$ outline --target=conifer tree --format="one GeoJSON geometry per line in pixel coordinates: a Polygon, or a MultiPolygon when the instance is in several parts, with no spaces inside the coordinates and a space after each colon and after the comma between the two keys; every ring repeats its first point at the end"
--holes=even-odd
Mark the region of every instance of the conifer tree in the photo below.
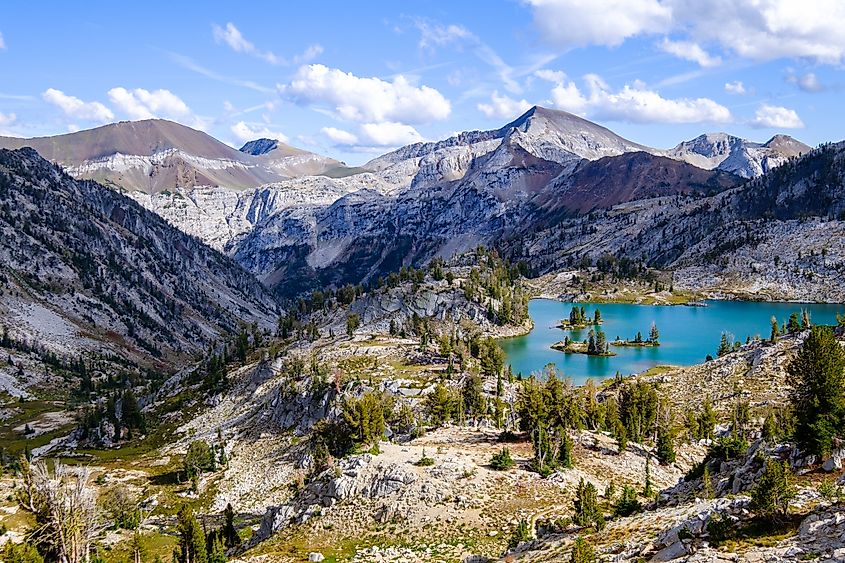
{"type": "Polygon", "coordinates": [[[709,469],[709,465],[705,463],[703,472],[702,477],[702,494],[705,499],[711,499],[715,497],[715,492],[713,486],[711,474],[709,469]]]}
{"type": "Polygon", "coordinates": [[[639,511],[642,509],[642,505],[638,499],[636,490],[631,485],[625,485],[621,495],[614,508],[614,513],[618,516],[627,516],[639,511]]]}
{"type": "Polygon", "coordinates": [[[595,353],[600,355],[607,353],[607,346],[606,336],[604,332],[600,330],[596,331],[595,349],[595,353]]]}
{"type": "Polygon", "coordinates": [[[574,512],[573,521],[581,526],[588,526],[594,524],[598,530],[604,527],[604,518],[598,506],[597,491],[594,485],[590,482],[586,482],[581,477],[576,492],[576,496],[574,500],[574,512]]]}
{"type": "Polygon", "coordinates": [[[208,563],[208,556],[205,536],[202,529],[193,512],[189,506],[185,505],[180,510],[177,517],[177,527],[179,534],[179,552],[178,557],[179,563],[208,563]]]}
{"type": "Polygon", "coordinates": [[[597,346],[596,335],[595,331],[591,329],[588,334],[588,339],[587,354],[591,355],[595,355],[599,353],[597,346]]]}
{"type": "Polygon", "coordinates": [[[773,343],[778,340],[780,330],[778,324],[776,317],[772,315],[771,320],[771,328],[770,341],[773,343]]]}
{"type": "Polygon", "coordinates": [[[241,543],[241,539],[234,525],[234,510],[230,502],[228,503],[224,511],[224,525],[222,529],[222,535],[224,544],[226,548],[232,548],[237,546],[241,543]]]}
{"type": "Polygon", "coordinates": [[[508,548],[512,549],[516,547],[521,543],[528,541],[532,539],[531,531],[527,520],[521,519],[508,541],[508,548]]]}
{"type": "Polygon", "coordinates": [[[654,493],[653,488],[651,476],[651,472],[650,459],[651,455],[647,452],[646,454],[645,475],[645,479],[643,491],[643,496],[647,498],[651,497],[654,493]]]}
{"type": "Polygon", "coordinates": [[[676,456],[674,446],[674,438],[672,430],[667,422],[658,426],[656,441],[656,457],[661,465],[668,465],[675,462],[676,456]]]}
{"type": "Polygon", "coordinates": [[[653,322],[651,326],[649,339],[653,344],[657,344],[659,341],[659,335],[660,337],[659,331],[656,325],[657,324],[653,322]]]}
{"type": "Polygon", "coordinates": [[[786,329],[788,333],[793,333],[797,332],[801,330],[801,325],[799,321],[799,317],[797,312],[793,312],[790,316],[787,324],[786,329]]]}
{"type": "Polygon", "coordinates": [[[845,376],[842,371],[845,366],[845,354],[836,339],[830,327],[822,326],[811,327],[809,334],[795,358],[788,364],[786,370],[793,389],[791,400],[796,419],[795,438],[801,448],[810,453],[821,456],[829,455],[833,448],[834,440],[845,438],[845,376]]]}
{"type": "Polygon", "coordinates": [[[568,432],[564,430],[561,437],[560,450],[558,458],[558,463],[561,468],[568,469],[574,467],[573,446],[573,442],[568,432]]]}
{"type": "Polygon", "coordinates": [[[570,560],[571,563],[596,563],[596,558],[595,553],[593,548],[583,537],[578,536],[573,544],[570,560]]]}
{"type": "Polygon", "coordinates": [[[790,466],[787,461],[779,462],[768,458],[763,473],[752,491],[751,509],[761,516],[773,522],[783,519],[787,516],[790,501],[797,495],[797,490],[792,483],[790,466]]]}

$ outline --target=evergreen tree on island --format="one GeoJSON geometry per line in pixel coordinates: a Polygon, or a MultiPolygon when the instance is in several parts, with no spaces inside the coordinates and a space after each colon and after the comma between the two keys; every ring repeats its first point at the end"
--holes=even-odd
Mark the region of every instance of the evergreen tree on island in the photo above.
{"type": "Polygon", "coordinates": [[[653,322],[651,326],[649,341],[654,344],[659,344],[659,332],[658,330],[655,322],[653,322]]]}

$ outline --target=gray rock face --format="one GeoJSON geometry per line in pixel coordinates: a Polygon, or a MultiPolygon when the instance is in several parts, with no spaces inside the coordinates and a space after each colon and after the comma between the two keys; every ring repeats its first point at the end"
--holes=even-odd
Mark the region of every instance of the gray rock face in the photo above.
{"type": "Polygon", "coordinates": [[[336,466],[327,470],[307,485],[304,490],[288,504],[281,506],[268,508],[263,518],[257,537],[263,539],[293,523],[302,523],[317,511],[330,508],[338,502],[359,502],[363,499],[395,498],[409,495],[413,496],[414,502],[442,502],[444,493],[422,483],[415,487],[420,477],[410,468],[396,464],[384,463],[375,456],[368,454],[361,455],[339,460],[336,466]]]}
{"type": "Polygon", "coordinates": [[[130,199],[94,182],[75,180],[28,148],[15,151],[0,150],[3,208],[0,212],[0,259],[7,274],[0,283],[0,309],[19,338],[27,337],[53,347],[54,351],[77,354],[93,348],[104,355],[134,353],[148,361],[151,353],[164,359],[206,350],[206,345],[237,330],[241,321],[256,322],[263,327],[272,327],[278,311],[274,298],[237,264],[170,225],[130,199]],[[28,280],[25,291],[19,289],[17,280],[28,280]]]}
{"type": "Polygon", "coordinates": [[[717,168],[747,178],[757,177],[781,165],[789,159],[809,152],[812,148],[786,135],[779,135],[764,143],[756,143],[723,133],[704,134],[692,140],[683,142],[674,148],[666,152],[667,156],[683,160],[701,168],[708,169],[717,168]]]}
{"type": "Polygon", "coordinates": [[[830,457],[824,462],[822,467],[824,471],[831,472],[841,470],[845,461],[845,448],[840,448],[832,453],[831,457],[830,457]]]}

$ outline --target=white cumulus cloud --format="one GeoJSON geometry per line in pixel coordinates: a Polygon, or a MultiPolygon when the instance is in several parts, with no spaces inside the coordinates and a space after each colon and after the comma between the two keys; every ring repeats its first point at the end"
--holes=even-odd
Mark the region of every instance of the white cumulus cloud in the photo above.
{"type": "Polygon", "coordinates": [[[663,2],[653,0],[528,0],[534,11],[534,21],[541,34],[548,42],[565,49],[590,45],[617,46],[630,37],[648,33],[661,33],[669,30],[672,20],[672,10],[663,2]]]}
{"type": "Polygon", "coordinates": [[[235,135],[237,139],[243,142],[263,138],[274,139],[284,143],[288,142],[288,137],[282,133],[277,131],[272,131],[265,126],[257,126],[254,124],[248,124],[242,120],[230,127],[231,132],[235,135]]]}
{"type": "Polygon", "coordinates": [[[5,40],[2,33],[0,33],[0,50],[4,50],[6,49],[6,45],[5,40]]]}
{"type": "Polygon", "coordinates": [[[697,44],[713,44],[747,59],[766,61],[781,58],[805,58],[828,64],[841,64],[845,58],[845,35],[841,31],[841,22],[845,20],[845,2],[838,0],[711,0],[705,4],[697,0],[525,0],[532,7],[535,26],[543,39],[548,43],[562,49],[591,45],[618,46],[630,37],[671,33],[682,35],[684,41],[697,44]]]}
{"type": "Polygon", "coordinates": [[[42,98],[47,102],[58,107],[68,116],[77,119],[94,121],[100,123],[107,122],[114,119],[114,115],[111,110],[102,103],[94,101],[90,102],[86,102],[76,97],[68,95],[57,89],[51,88],[42,93],[42,98]]]}
{"type": "Polygon", "coordinates": [[[741,81],[735,81],[729,82],[724,84],[724,90],[728,93],[741,95],[746,93],[746,89],[744,83],[741,81]]]}
{"type": "Polygon", "coordinates": [[[800,118],[796,111],[780,106],[775,106],[767,104],[763,104],[756,110],[755,117],[750,123],[752,126],[760,128],[775,128],[779,129],[800,128],[804,128],[804,123],[800,118]]]}
{"type": "Polygon", "coordinates": [[[494,91],[491,96],[491,101],[488,103],[481,103],[477,104],[477,109],[488,118],[500,118],[507,119],[516,117],[528,110],[532,106],[526,99],[516,100],[504,95],[499,95],[498,91],[494,91]]]}
{"type": "Polygon", "coordinates": [[[321,131],[333,144],[337,145],[348,146],[357,145],[359,141],[358,137],[354,134],[348,131],[332,127],[322,127],[321,131]]]}
{"type": "Polygon", "coordinates": [[[361,125],[360,130],[362,142],[367,145],[381,147],[396,147],[418,142],[423,141],[423,136],[411,126],[403,123],[391,122],[383,122],[379,123],[366,123],[361,125]]]}
{"type": "Polygon", "coordinates": [[[356,122],[377,123],[390,122],[423,123],[447,118],[451,111],[451,103],[437,90],[427,86],[415,86],[401,75],[389,82],[376,77],[359,77],[347,72],[319,64],[311,64],[300,68],[290,83],[279,86],[280,94],[301,105],[328,104],[340,118],[356,122]]]}
{"type": "Polygon", "coordinates": [[[176,95],[165,89],[151,91],[141,88],[129,90],[122,87],[115,87],[108,91],[109,100],[118,108],[132,119],[171,118],[182,118],[190,116],[191,112],[187,104],[176,95]]]}
{"type": "Polygon", "coordinates": [[[694,42],[688,41],[674,41],[664,38],[664,40],[658,44],[659,48],[665,52],[682,59],[692,61],[705,68],[718,66],[722,62],[720,57],[708,54],[701,46],[694,42]]]}
{"type": "Polygon", "coordinates": [[[574,81],[568,80],[563,73],[537,72],[537,76],[556,83],[551,91],[552,104],[563,110],[593,118],[640,123],[700,123],[704,122],[723,123],[732,121],[732,116],[729,109],[708,98],[665,98],[656,91],[648,89],[644,84],[638,81],[625,85],[621,90],[614,90],[598,75],[590,74],[583,77],[586,87],[583,91],[574,81]]]}

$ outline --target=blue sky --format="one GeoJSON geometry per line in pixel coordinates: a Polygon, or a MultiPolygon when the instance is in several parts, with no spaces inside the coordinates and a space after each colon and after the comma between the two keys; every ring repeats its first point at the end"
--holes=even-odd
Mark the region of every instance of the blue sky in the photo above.
{"type": "Polygon", "coordinates": [[[602,124],[635,141],[664,149],[704,132],[725,131],[761,142],[782,131],[812,145],[845,138],[841,97],[845,38],[845,2],[834,0],[590,0],[527,0],[476,2],[353,2],[220,3],[148,2],[135,4],[107,2],[29,4],[17,2],[4,6],[0,24],[0,134],[31,136],[58,134],[119,120],[164,117],[197,127],[236,147],[256,136],[275,136],[291,144],[356,164],[409,141],[442,139],[457,131],[500,127],[534,104],[570,111],[602,124]]]}

